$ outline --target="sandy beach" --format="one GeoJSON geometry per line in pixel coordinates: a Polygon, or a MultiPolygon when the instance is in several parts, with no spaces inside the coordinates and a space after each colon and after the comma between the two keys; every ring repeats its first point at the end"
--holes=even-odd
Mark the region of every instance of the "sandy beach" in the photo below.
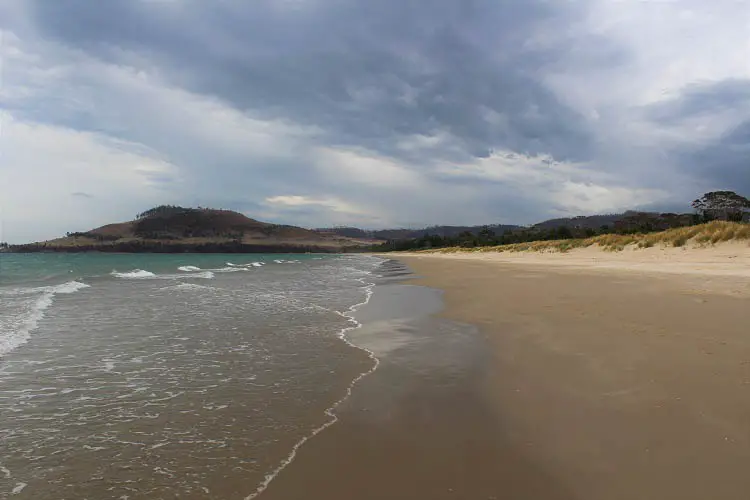
{"type": "MultiPolygon", "coordinates": [[[[481,346],[464,357],[459,370],[421,370],[417,376],[407,370],[376,373],[363,380],[348,403],[337,410],[340,421],[301,448],[297,459],[273,482],[262,498],[323,498],[582,499],[746,499],[750,488],[750,343],[748,332],[750,309],[747,246],[729,244],[717,249],[647,249],[641,255],[592,251],[559,255],[451,254],[386,255],[407,264],[420,278],[410,283],[443,290],[444,309],[411,325],[426,338],[441,339],[432,320],[476,327],[474,335],[463,336],[481,346]]],[[[394,324],[382,321],[372,334],[394,332],[394,324]]],[[[424,349],[436,360],[454,351],[424,349]]],[[[401,367],[418,359],[404,355],[401,367]]]]}

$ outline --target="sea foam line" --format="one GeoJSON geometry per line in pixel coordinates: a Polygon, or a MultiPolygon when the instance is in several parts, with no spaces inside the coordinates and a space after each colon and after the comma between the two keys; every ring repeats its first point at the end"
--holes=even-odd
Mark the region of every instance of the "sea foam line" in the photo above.
{"type": "Polygon", "coordinates": [[[203,270],[199,272],[194,272],[186,271],[186,267],[193,267],[191,266],[183,266],[183,268],[178,268],[181,272],[178,274],[158,274],[145,270],[137,269],[125,272],[119,272],[114,270],[109,274],[117,278],[133,280],[148,280],[157,279],[166,280],[188,278],[212,279],[216,276],[212,270],[203,270]]]}
{"type": "MultiPolygon", "coordinates": [[[[366,353],[373,362],[373,366],[367,371],[354,378],[348,387],[345,395],[324,411],[325,415],[329,417],[329,421],[318,427],[294,445],[289,455],[283,460],[279,466],[270,473],[265,475],[264,479],[254,492],[243,500],[252,500],[259,496],[279,474],[285,468],[293,462],[299,449],[309,440],[324,430],[336,423],[339,419],[334,410],[351,396],[354,387],[360,380],[376,371],[380,363],[373,351],[355,344],[346,337],[346,333],[360,328],[364,325],[351,316],[358,309],[369,302],[373,294],[375,283],[365,283],[366,277],[357,279],[365,285],[366,297],[363,302],[350,306],[346,312],[333,311],[337,314],[346,318],[354,325],[341,330],[338,337],[347,344],[366,353]]],[[[373,275],[372,271],[366,274],[373,275]]]]}
{"type": "Polygon", "coordinates": [[[110,274],[118,278],[134,279],[143,278],[149,278],[157,276],[152,272],[140,269],[136,269],[131,271],[125,272],[118,272],[114,269],[110,274]]]}
{"type": "Polygon", "coordinates": [[[29,294],[38,293],[39,295],[34,302],[27,317],[22,319],[19,323],[16,330],[12,331],[8,334],[0,337],[0,356],[6,354],[29,341],[31,332],[37,329],[40,321],[44,318],[46,310],[53,304],[55,294],[70,294],[87,287],[91,286],[78,281],[71,281],[59,285],[25,289],[17,293],[20,294],[29,294]]]}
{"type": "Polygon", "coordinates": [[[185,265],[187,266],[182,266],[178,267],[179,272],[180,271],[187,272],[201,271],[203,270],[199,267],[190,265],[185,265]]]}

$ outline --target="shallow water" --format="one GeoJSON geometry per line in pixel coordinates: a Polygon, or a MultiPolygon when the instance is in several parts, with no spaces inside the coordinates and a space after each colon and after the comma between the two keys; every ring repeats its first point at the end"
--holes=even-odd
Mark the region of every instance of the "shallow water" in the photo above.
{"type": "Polygon", "coordinates": [[[353,380],[375,364],[367,353],[341,340],[341,333],[357,324],[344,314],[356,304],[366,302],[382,260],[367,256],[75,255],[2,255],[0,266],[0,497],[33,499],[242,498],[252,495],[289,455],[295,444],[332,420],[325,410],[345,396],[353,380]]]}
{"type": "Polygon", "coordinates": [[[378,280],[371,299],[353,314],[363,326],[348,333],[349,340],[373,353],[378,359],[378,369],[357,383],[350,397],[336,407],[337,423],[303,447],[294,462],[284,469],[263,494],[261,499],[325,498],[333,500],[430,499],[501,498],[519,469],[520,457],[500,439],[502,432],[484,391],[490,352],[484,336],[473,326],[451,321],[436,315],[443,307],[442,291],[412,284],[402,284],[404,267],[388,261],[382,267],[392,277],[378,280]]]}

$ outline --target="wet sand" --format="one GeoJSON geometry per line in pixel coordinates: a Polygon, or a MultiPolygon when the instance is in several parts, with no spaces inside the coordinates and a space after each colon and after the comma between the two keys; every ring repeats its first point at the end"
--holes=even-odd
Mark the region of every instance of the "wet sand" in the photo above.
{"type": "Polygon", "coordinates": [[[378,286],[369,304],[358,311],[356,317],[364,326],[351,334],[351,339],[358,345],[373,351],[380,361],[376,371],[354,386],[353,395],[335,410],[339,421],[300,447],[294,462],[286,467],[260,496],[261,500],[307,498],[344,499],[505,499],[509,493],[518,498],[570,499],[563,486],[526,458],[524,448],[515,446],[503,433],[483,386],[491,360],[485,336],[473,326],[436,316],[443,308],[442,291],[421,286],[388,284],[378,286]]]}
{"type": "MultiPolygon", "coordinates": [[[[750,303],[743,284],[717,276],[615,272],[439,258],[398,257],[424,278],[412,283],[444,290],[445,308],[435,317],[430,307],[408,318],[381,318],[359,331],[363,339],[394,338],[377,371],[360,382],[351,398],[337,410],[340,421],[301,447],[296,460],[263,492],[262,499],[320,498],[335,499],[635,499],[746,499],[750,488],[750,303]]],[[[411,298],[381,286],[382,310],[389,309],[387,297],[405,311],[411,298]]]]}

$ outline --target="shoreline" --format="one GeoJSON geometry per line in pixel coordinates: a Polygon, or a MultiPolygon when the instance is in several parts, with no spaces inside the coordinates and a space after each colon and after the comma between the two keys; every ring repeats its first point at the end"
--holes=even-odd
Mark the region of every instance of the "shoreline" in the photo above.
{"type": "Polygon", "coordinates": [[[354,388],[360,380],[374,373],[378,368],[380,361],[371,350],[355,344],[347,338],[347,334],[363,327],[362,323],[356,320],[354,314],[362,307],[368,304],[373,294],[376,283],[372,282],[366,282],[368,278],[360,278],[366,295],[365,301],[351,305],[346,312],[333,311],[337,314],[348,319],[354,325],[344,328],[338,335],[339,339],[349,346],[365,353],[373,362],[370,369],[359,374],[349,384],[344,395],[323,412],[329,420],[313,430],[296,443],[286,458],[272,471],[265,475],[264,479],[253,492],[243,498],[245,500],[252,500],[262,495],[269,486],[295,459],[300,448],[308,441],[338,422],[339,418],[336,413],[336,409],[351,397],[354,388]]]}
{"type": "MultiPolygon", "coordinates": [[[[501,483],[518,474],[534,478],[526,483],[538,494],[552,481],[530,466],[519,451],[504,445],[490,407],[479,389],[487,367],[486,348],[482,335],[473,327],[437,317],[443,307],[442,291],[403,281],[404,273],[397,273],[383,283],[377,284],[370,303],[357,312],[357,320],[364,325],[351,333],[353,344],[373,352],[380,361],[378,370],[361,380],[349,398],[335,409],[339,420],[301,448],[295,460],[287,466],[262,494],[263,499],[301,498],[313,491],[321,498],[338,499],[491,498],[501,492],[501,483]],[[498,463],[504,464],[505,473],[498,474],[493,466],[498,463]]],[[[568,500],[567,496],[555,495],[546,498],[568,500]]]]}
{"type": "Polygon", "coordinates": [[[417,276],[407,284],[375,286],[372,307],[381,307],[356,332],[357,340],[381,349],[379,370],[358,383],[351,396],[335,409],[339,420],[306,444],[260,497],[268,500],[303,497],[310,492],[329,499],[384,499],[542,498],[546,500],[745,499],[750,482],[745,473],[750,463],[750,343],[744,328],[750,316],[746,292],[750,283],[744,276],[665,273],[502,262],[486,259],[386,254],[382,257],[406,264],[417,276]]]}
{"type": "Polygon", "coordinates": [[[532,462],[563,485],[573,498],[585,500],[647,498],[660,499],[745,498],[750,482],[745,473],[750,463],[750,428],[746,425],[750,410],[750,341],[745,333],[750,314],[750,280],[741,272],[732,276],[721,275],[704,266],[692,274],[635,270],[630,266],[606,269],[586,268],[576,264],[545,265],[541,258],[525,264],[491,259],[437,257],[398,257],[422,277],[417,283],[444,289],[446,306],[440,315],[479,326],[492,346],[493,360],[482,390],[493,401],[498,422],[516,445],[526,449],[532,462]]]}

